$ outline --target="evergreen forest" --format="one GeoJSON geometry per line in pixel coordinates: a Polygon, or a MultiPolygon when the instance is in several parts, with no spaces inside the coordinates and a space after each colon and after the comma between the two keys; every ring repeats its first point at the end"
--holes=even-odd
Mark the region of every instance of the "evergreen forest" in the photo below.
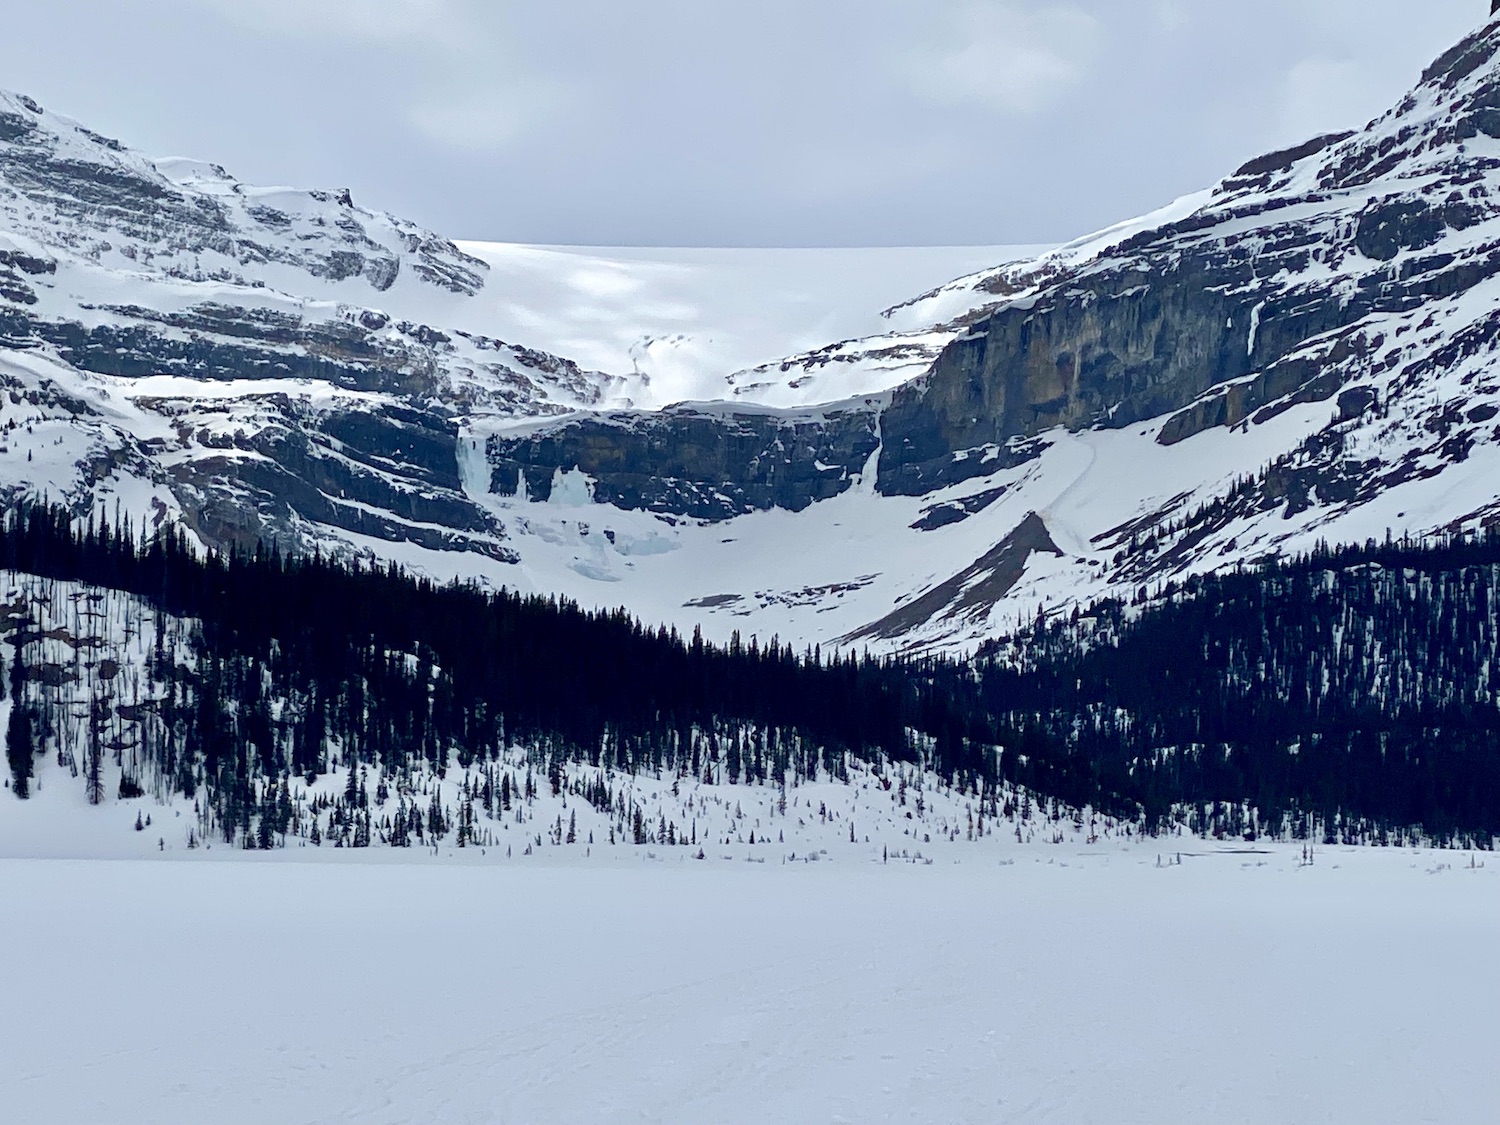
{"type": "MultiPolygon", "coordinates": [[[[364,781],[475,767],[486,780],[485,804],[510,806],[511,774],[487,768],[519,750],[556,791],[567,763],[749,786],[844,775],[853,763],[911,763],[977,794],[1029,793],[1118,819],[1138,832],[1390,844],[1419,840],[1491,848],[1500,826],[1500,535],[1382,544],[1316,552],[1048,616],[964,659],[796,651],[771,637],[712,644],[612,612],[465,583],[437,584],[394,568],[275,553],[204,555],[179,528],[148,535],[37,504],[11,510],[0,524],[0,567],[14,579],[70,583],[115,606],[143,655],[143,668],[127,673],[113,659],[95,661],[80,705],[83,641],[41,628],[24,597],[0,607],[9,656],[8,796],[25,799],[41,754],[72,762],[96,804],[106,799],[100,764],[110,753],[123,766],[119,794],[179,793],[207,811],[226,840],[275,847],[294,815],[288,783],[346,769],[351,840],[401,843],[468,827],[462,814],[412,804],[377,829],[359,815],[364,781]],[[77,667],[43,657],[62,640],[77,667]]],[[[617,796],[601,786],[579,795],[607,809],[617,796]]],[[[634,842],[655,838],[635,815],[634,842]]],[[[989,815],[1015,817],[1014,801],[989,815]]]]}

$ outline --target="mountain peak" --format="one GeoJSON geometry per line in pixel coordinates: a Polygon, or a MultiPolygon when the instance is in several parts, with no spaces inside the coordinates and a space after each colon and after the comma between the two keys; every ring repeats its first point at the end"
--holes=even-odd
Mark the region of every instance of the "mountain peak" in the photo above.
{"type": "Polygon", "coordinates": [[[12,188],[9,201],[0,203],[0,228],[28,236],[58,252],[115,268],[150,271],[176,277],[214,277],[239,284],[253,284],[266,266],[291,269],[329,285],[356,278],[381,293],[408,274],[418,284],[470,296],[484,287],[487,266],[432,232],[387,214],[356,207],[348,190],[324,191],[257,187],[237,181],[220,165],[185,158],[151,159],[68,118],[49,112],[26,95],[0,91],[0,185],[12,188]]]}
{"type": "MultiPolygon", "coordinates": [[[[1500,45],[1500,20],[1491,19],[1487,24],[1470,34],[1441,55],[1423,71],[1420,82],[1424,85],[1436,83],[1449,89],[1477,70],[1491,64],[1500,45]]],[[[1500,6],[1492,2],[1492,17],[1500,13],[1500,6]]]]}

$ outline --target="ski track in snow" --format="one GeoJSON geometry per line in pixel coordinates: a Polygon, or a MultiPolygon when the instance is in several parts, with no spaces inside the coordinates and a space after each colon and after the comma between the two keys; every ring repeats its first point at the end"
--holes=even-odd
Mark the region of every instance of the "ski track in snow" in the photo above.
{"type": "Polygon", "coordinates": [[[1456,853],[1326,850],[1306,869],[1292,847],[1245,855],[1198,843],[1181,865],[1156,868],[1154,843],[1120,849],[1016,848],[1009,858],[887,866],[838,854],[817,865],[647,859],[646,849],[525,865],[378,862],[371,851],[305,863],[232,854],[203,862],[1,860],[12,977],[0,1037],[3,1121],[161,1123],[209,1121],[680,1122],[1489,1120],[1500,1097],[1489,1032],[1500,970],[1491,940],[1500,923],[1495,866],[1473,869],[1456,853]]]}

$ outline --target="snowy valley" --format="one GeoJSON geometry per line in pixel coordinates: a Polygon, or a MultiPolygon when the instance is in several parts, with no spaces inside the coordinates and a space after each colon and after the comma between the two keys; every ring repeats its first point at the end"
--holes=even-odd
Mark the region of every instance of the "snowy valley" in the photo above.
{"type": "Polygon", "coordinates": [[[1483,1121],[1500,1101],[1490,1049],[1500,894],[1500,20],[1436,59],[1407,98],[1365,127],[1253,159],[1203,192],[1061,246],[744,250],[595,248],[456,241],[332,191],[252,186],[206,160],[149,158],[20,94],[0,93],[0,714],[7,760],[0,806],[0,946],[19,967],[0,1029],[0,1121],[1483,1121]]]}
{"type": "Polygon", "coordinates": [[[1480,528],[1492,517],[1494,194],[1499,32],[1487,26],[1436,62],[1406,100],[1362,130],[1256,159],[1209,190],[1060,248],[832,251],[619,251],[456,243],[355,204],[343,193],[251,188],[201,161],[152,161],[15,95],[6,95],[0,146],[4,202],[3,374],[10,396],[0,468],[10,495],[62,498],[78,512],[128,510],[142,526],[182,520],[206,546],[313,548],[609,606],[725,641],[737,630],[804,644],[962,652],[1029,615],[1332,542],[1480,528]]]}
{"type": "MultiPolygon", "coordinates": [[[[696,764],[623,770],[538,748],[403,770],[331,737],[314,777],[286,770],[254,779],[244,824],[224,806],[199,754],[173,752],[173,698],[197,707],[209,675],[201,625],[113,588],[12,573],[3,576],[8,733],[23,706],[47,728],[27,799],[0,802],[0,880],[11,908],[2,946],[23,965],[0,1036],[0,1079],[16,1121],[188,1122],[223,1118],[229,1105],[278,1121],[862,1120],[1152,1121],[1194,1112],[1300,1121],[1345,1115],[1439,1121],[1482,1117],[1498,1093],[1484,1035],[1499,976],[1488,938],[1500,919],[1492,845],[1434,850],[1417,834],[1329,840],[1330,824],[1260,825],[1249,808],[1183,807],[1175,827],[1143,836],[1143,822],[1071,807],[1008,782],[959,778],[914,762],[827,758],[823,770],[769,772],[755,732],[696,764]],[[76,1051],[84,1013],[96,1050],[76,1051]]],[[[289,760],[299,754],[290,699],[263,717],[289,760]]],[[[255,708],[239,708],[239,730],[258,741],[255,708]]]]}
{"type": "MultiPolygon", "coordinates": [[[[965,654],[1129,605],[1167,604],[1200,579],[1339,543],[1433,543],[1493,526],[1500,384],[1494,383],[1495,177],[1500,175],[1500,26],[1490,23],[1436,61],[1407,99],[1366,127],[1253,160],[1209,190],[1063,246],[856,250],[630,250],[459,243],[355,203],[347,192],[250,187],[203,160],[151,159],[17,94],[0,94],[0,481],[13,509],[40,502],[150,538],[183,530],[195,549],[282,552],[378,566],[629,614],[700,643],[797,653],[965,654]]],[[[534,850],[565,840],[679,846],[777,844],[780,854],[815,854],[829,838],[906,855],[932,843],[1037,836],[1067,840],[1147,832],[1138,794],[1107,815],[1027,790],[1012,771],[988,778],[922,758],[923,730],[834,750],[796,736],[794,787],[863,780],[788,837],[784,767],[770,814],[765,793],[729,800],[740,774],[711,724],[673,734],[673,769],[600,766],[588,747],[497,742],[481,755],[428,747],[416,772],[309,727],[317,751],[278,749],[229,789],[247,796],[238,811],[202,802],[158,847],[386,843],[534,850]],[[909,763],[926,802],[909,824],[889,771],[909,763]]],[[[81,609],[127,597],[104,586],[15,574],[7,665],[36,660],[52,680],[29,684],[43,769],[29,811],[112,802],[146,816],[209,783],[159,709],[191,706],[215,645],[146,597],[91,631],[81,609]]],[[[1457,698],[1489,699],[1485,637],[1451,680],[1457,698]]],[[[261,701],[284,744],[316,695],[261,701]]],[[[1012,741],[1034,721],[1064,740],[1064,718],[1008,712],[1012,741]]],[[[1174,814],[1188,833],[1227,833],[1186,802],[1174,814]]],[[[1253,811],[1239,792],[1226,807],[1236,808],[1235,837],[1253,811]]],[[[420,641],[379,656],[422,663],[420,641]]],[[[752,721],[733,737],[763,740],[778,735],[752,721]]],[[[1334,835],[1332,805],[1307,835],[1334,835]]]]}

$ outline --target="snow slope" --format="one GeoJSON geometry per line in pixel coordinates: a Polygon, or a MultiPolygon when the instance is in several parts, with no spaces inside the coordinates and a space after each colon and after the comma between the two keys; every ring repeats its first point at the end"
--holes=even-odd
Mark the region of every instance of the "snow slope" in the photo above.
{"type": "MultiPolygon", "coordinates": [[[[966,275],[1035,256],[1047,248],[1006,246],[836,249],[702,249],[549,247],[460,241],[459,247],[490,266],[486,288],[464,304],[462,319],[487,335],[521,341],[595,369],[629,377],[604,405],[655,408],[672,403],[731,397],[769,405],[796,406],[885,389],[926,365],[908,358],[900,364],[841,365],[837,377],[773,378],[750,370],[840,341],[869,352],[879,350],[894,332],[931,332],[956,314],[934,305],[912,311],[909,296],[966,275]]],[[[936,332],[945,343],[953,332],[936,332]]]]}

